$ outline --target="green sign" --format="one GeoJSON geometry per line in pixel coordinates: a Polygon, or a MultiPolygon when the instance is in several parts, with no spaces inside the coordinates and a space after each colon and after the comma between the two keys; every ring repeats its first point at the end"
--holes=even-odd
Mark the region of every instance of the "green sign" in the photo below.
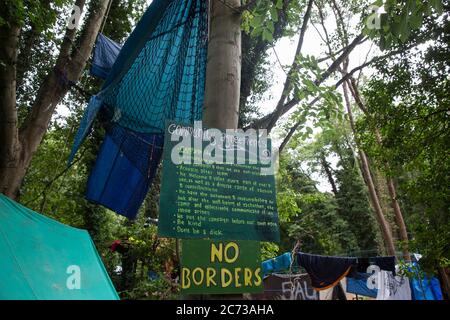
{"type": "Polygon", "coordinates": [[[206,130],[197,126],[186,126],[168,122],[166,125],[161,194],[160,200],[159,235],[163,237],[186,238],[249,240],[279,242],[278,216],[276,202],[275,182],[271,157],[271,140],[264,141],[243,135],[238,136],[215,129],[206,130]]]}
{"type": "Polygon", "coordinates": [[[181,263],[181,288],[184,294],[227,294],[250,293],[259,293],[263,291],[260,255],[260,243],[252,241],[219,241],[197,240],[182,240],[181,263]]]}

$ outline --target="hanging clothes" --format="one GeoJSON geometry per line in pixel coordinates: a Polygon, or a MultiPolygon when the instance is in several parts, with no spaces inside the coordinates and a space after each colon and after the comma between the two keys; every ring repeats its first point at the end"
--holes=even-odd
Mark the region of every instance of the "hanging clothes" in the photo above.
{"type": "Polygon", "coordinates": [[[330,288],[334,286],[350,272],[353,266],[356,266],[357,262],[357,258],[339,257],[334,257],[315,255],[303,253],[297,253],[297,261],[300,266],[306,269],[311,278],[312,286],[318,291],[330,288]]]}
{"type": "Polygon", "coordinates": [[[375,298],[377,297],[378,290],[376,289],[370,289],[367,285],[367,281],[368,281],[371,274],[367,273],[361,273],[357,272],[354,276],[355,277],[347,277],[346,280],[347,288],[347,292],[349,293],[375,298]]]}
{"type": "Polygon", "coordinates": [[[393,272],[395,275],[395,264],[396,260],[395,256],[385,256],[387,257],[382,257],[362,258],[358,258],[358,263],[356,268],[358,272],[362,273],[366,273],[369,266],[372,265],[377,265],[381,270],[393,272]]]}
{"type": "Polygon", "coordinates": [[[411,290],[408,277],[404,276],[394,276],[392,272],[382,270],[379,272],[378,283],[379,288],[377,294],[377,300],[412,300],[411,290]]]}
{"type": "Polygon", "coordinates": [[[115,42],[101,33],[99,33],[97,39],[95,46],[92,62],[90,70],[91,75],[104,79],[106,79],[110,72],[119,54],[122,47],[121,45],[115,42]]]}
{"type": "Polygon", "coordinates": [[[275,258],[267,260],[263,262],[262,263],[262,271],[264,276],[271,273],[284,271],[289,269],[291,265],[292,261],[292,257],[291,253],[288,252],[275,258]]]}
{"type": "Polygon", "coordinates": [[[345,278],[344,278],[333,287],[331,287],[327,289],[319,291],[319,300],[347,300],[346,291],[346,283],[345,278]]]}
{"type": "Polygon", "coordinates": [[[118,125],[113,125],[108,129],[96,161],[95,165],[90,174],[87,187],[86,198],[91,201],[102,205],[130,219],[135,219],[139,209],[149,189],[159,164],[162,154],[164,139],[163,135],[159,134],[146,134],[134,132],[121,127],[118,125]]]}
{"type": "Polygon", "coordinates": [[[396,268],[396,257],[394,256],[388,256],[384,257],[375,257],[374,260],[375,265],[377,265],[381,270],[388,271],[392,272],[395,276],[396,268]]]}

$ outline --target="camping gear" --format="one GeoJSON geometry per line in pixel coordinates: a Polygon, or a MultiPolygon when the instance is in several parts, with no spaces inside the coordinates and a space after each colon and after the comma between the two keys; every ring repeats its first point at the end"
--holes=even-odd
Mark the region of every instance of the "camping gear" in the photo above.
{"type": "Polygon", "coordinates": [[[0,194],[0,300],[12,299],[27,300],[119,300],[118,296],[96,249],[87,231],[67,226],[33,211],[0,194]]]}

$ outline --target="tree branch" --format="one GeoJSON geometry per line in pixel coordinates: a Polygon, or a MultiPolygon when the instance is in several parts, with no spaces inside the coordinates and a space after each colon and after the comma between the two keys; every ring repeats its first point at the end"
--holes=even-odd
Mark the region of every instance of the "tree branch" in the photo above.
{"type": "MultiPolygon", "coordinates": [[[[56,107],[63,98],[69,89],[71,82],[77,82],[83,71],[93,47],[104,15],[110,0],[101,0],[91,3],[89,10],[89,15],[86,20],[83,29],[79,42],[79,48],[74,47],[73,43],[76,33],[76,29],[67,29],[54,69],[48,73],[40,87],[30,113],[20,130],[20,139],[24,148],[24,161],[28,162],[40,143],[47,129],[49,123],[56,107]]],[[[86,0],[76,0],[75,4],[83,9],[86,0]]]]}
{"type": "Polygon", "coordinates": [[[291,89],[291,85],[292,83],[291,78],[293,73],[298,69],[298,65],[297,60],[301,53],[305,35],[308,25],[311,14],[312,6],[315,0],[309,0],[308,4],[303,20],[300,33],[296,51],[294,61],[286,79],[282,93],[274,112],[270,119],[266,129],[269,133],[279,118],[281,109],[285,102],[291,89]]]}
{"type": "MultiPolygon", "coordinates": [[[[289,142],[295,132],[298,128],[303,122],[304,121],[298,121],[289,131],[288,133],[280,145],[279,150],[279,154],[280,154],[289,142]]],[[[309,108],[311,107],[320,100],[320,97],[317,97],[311,101],[307,106],[309,108]]]]}
{"type": "MultiPolygon", "coordinates": [[[[270,131],[282,115],[288,112],[289,110],[300,102],[300,99],[294,98],[283,105],[278,108],[272,113],[266,116],[261,119],[254,122],[250,127],[255,128],[264,128],[270,131]],[[268,127],[270,123],[272,123],[272,127],[268,127]]],[[[348,57],[355,47],[361,43],[364,35],[360,34],[347,46],[343,52],[328,68],[325,72],[323,72],[319,78],[315,80],[314,84],[317,86],[321,85],[331,74],[338,70],[341,63],[348,57]]]]}

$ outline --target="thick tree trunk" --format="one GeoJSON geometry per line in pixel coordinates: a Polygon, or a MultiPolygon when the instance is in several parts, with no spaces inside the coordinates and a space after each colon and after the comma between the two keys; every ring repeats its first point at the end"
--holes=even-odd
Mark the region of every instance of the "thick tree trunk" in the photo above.
{"type": "MultiPolygon", "coordinates": [[[[212,128],[227,129],[237,129],[239,114],[240,91],[241,77],[241,16],[239,12],[228,7],[239,8],[241,4],[241,0],[228,0],[226,6],[219,0],[211,0],[210,22],[211,20],[207,65],[205,95],[205,102],[203,116],[203,124],[208,127],[212,128]]],[[[233,298],[238,299],[243,297],[240,295],[220,295],[212,298],[231,299],[233,298]]],[[[191,295],[183,298],[196,300],[208,298],[208,296],[196,295],[191,295]]]]}
{"type": "MultiPolygon", "coordinates": [[[[0,192],[14,199],[16,194],[12,190],[18,189],[18,185],[14,178],[6,174],[10,170],[14,168],[20,160],[21,146],[20,146],[18,130],[18,119],[16,109],[16,78],[17,52],[20,30],[19,25],[13,25],[3,24],[0,28],[0,38],[2,43],[0,47],[0,148],[0,192]],[[16,188],[9,189],[10,184],[16,188]]],[[[7,10],[0,6],[1,11],[7,10]]]]}
{"type": "MultiPolygon", "coordinates": [[[[13,75],[9,72],[2,72],[1,77],[7,77],[9,82],[4,81],[0,83],[8,83],[9,89],[8,100],[3,100],[6,106],[1,108],[7,110],[4,118],[10,128],[0,136],[0,144],[6,144],[5,152],[1,152],[2,156],[0,166],[0,191],[14,199],[18,198],[21,185],[32,158],[43,138],[55,109],[70,89],[71,82],[77,82],[82,74],[93,47],[104,16],[110,0],[100,0],[91,8],[89,17],[85,23],[83,33],[80,39],[78,48],[71,54],[76,33],[76,29],[67,29],[55,67],[45,78],[38,92],[31,111],[20,130],[17,129],[17,113],[15,105],[15,66],[13,75]]],[[[86,0],[77,0],[75,4],[83,9],[86,0]]],[[[16,57],[17,55],[17,42],[11,52],[16,57]]]]}
{"type": "Polygon", "coordinates": [[[233,129],[237,128],[239,113],[239,105],[241,74],[241,15],[236,11],[229,7],[239,8],[241,4],[241,0],[227,0],[228,6],[224,5],[220,0],[211,0],[210,22],[211,21],[206,77],[205,100],[204,104],[203,121],[205,126],[223,129],[233,129]]]}
{"type": "MultiPolygon", "coordinates": [[[[390,255],[395,255],[395,247],[391,229],[384,215],[378,196],[376,192],[375,187],[370,170],[369,162],[365,153],[358,145],[357,142],[358,151],[361,163],[362,170],[365,181],[369,191],[369,196],[376,215],[376,218],[380,227],[387,252],[390,255]]],[[[343,87],[344,93],[344,98],[346,106],[347,112],[352,130],[356,141],[357,139],[357,133],[349,96],[347,83],[345,82],[343,87]]]]}

